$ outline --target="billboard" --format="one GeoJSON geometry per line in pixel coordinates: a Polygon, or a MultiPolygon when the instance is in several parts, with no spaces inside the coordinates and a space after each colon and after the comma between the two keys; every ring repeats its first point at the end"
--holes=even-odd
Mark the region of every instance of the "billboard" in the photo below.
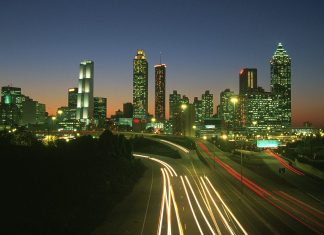
{"type": "Polygon", "coordinates": [[[280,145],[280,141],[276,140],[257,140],[257,147],[260,148],[276,148],[280,145]]]}

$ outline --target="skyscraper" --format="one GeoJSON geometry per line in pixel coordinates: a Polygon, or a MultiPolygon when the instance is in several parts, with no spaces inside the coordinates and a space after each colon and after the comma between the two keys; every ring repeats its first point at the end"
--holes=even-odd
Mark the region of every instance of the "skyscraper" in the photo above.
{"type": "Polygon", "coordinates": [[[279,108],[279,100],[275,94],[270,92],[266,92],[261,88],[256,89],[258,90],[251,91],[244,94],[240,96],[240,100],[241,116],[242,127],[247,129],[250,132],[255,132],[259,134],[265,134],[268,132],[281,132],[281,128],[282,128],[280,120],[281,112],[279,108]]]}
{"type": "Polygon", "coordinates": [[[173,93],[169,95],[169,119],[172,120],[174,116],[174,114],[179,107],[180,106],[181,94],[178,94],[176,90],[173,90],[173,93]]]}
{"type": "Polygon", "coordinates": [[[99,127],[103,127],[103,125],[106,119],[107,111],[107,98],[99,97],[94,97],[94,116],[93,114],[94,119],[99,127]]]}
{"type": "Polygon", "coordinates": [[[78,92],[78,88],[69,88],[68,91],[68,107],[71,108],[75,108],[76,110],[77,106],[77,102],[78,92]]]}
{"type": "Polygon", "coordinates": [[[78,88],[69,88],[68,91],[68,108],[67,112],[70,113],[66,116],[70,117],[67,119],[76,119],[77,103],[78,92],[78,88]]]}
{"type": "Polygon", "coordinates": [[[202,117],[203,121],[205,119],[211,118],[213,114],[213,94],[211,94],[209,90],[206,90],[204,94],[202,94],[202,117]]]}
{"type": "Polygon", "coordinates": [[[155,118],[159,121],[164,121],[165,119],[165,96],[166,76],[166,65],[164,64],[154,65],[155,69],[155,118]]]}
{"type": "Polygon", "coordinates": [[[203,120],[202,107],[202,100],[199,100],[198,97],[194,97],[193,106],[194,104],[195,114],[195,123],[198,124],[202,124],[203,120]]]}
{"type": "Polygon", "coordinates": [[[123,117],[126,118],[132,118],[133,116],[133,104],[129,102],[128,103],[124,103],[123,106],[123,117]]]}
{"type": "Polygon", "coordinates": [[[133,61],[133,112],[133,118],[145,119],[147,118],[148,110],[148,63],[147,61],[143,50],[138,50],[136,55],[133,61]]]}
{"type": "Polygon", "coordinates": [[[77,107],[77,111],[76,118],[82,122],[89,124],[92,118],[93,118],[94,106],[93,88],[94,70],[94,62],[90,60],[84,60],[86,61],[81,61],[80,65],[79,80],[78,88],[77,107]]]}
{"type": "Polygon", "coordinates": [[[270,62],[271,74],[271,91],[277,95],[279,99],[279,108],[281,111],[281,122],[282,128],[291,128],[291,59],[283,47],[282,43],[279,43],[275,52],[270,62]]]}
{"type": "Polygon", "coordinates": [[[237,96],[234,92],[229,89],[226,89],[220,93],[220,99],[219,118],[220,118],[222,123],[222,127],[225,128],[229,129],[233,128],[238,116],[238,111],[237,102],[232,102],[233,98],[236,98],[235,101],[237,100],[237,96]]]}
{"type": "Polygon", "coordinates": [[[257,69],[253,68],[244,68],[240,70],[239,77],[239,93],[240,95],[252,90],[257,89],[257,69]]]}
{"type": "Polygon", "coordinates": [[[1,88],[1,107],[0,111],[1,117],[1,123],[5,125],[9,125],[11,126],[20,124],[22,115],[22,108],[23,98],[21,92],[21,88],[8,86],[5,86],[1,88]]]}

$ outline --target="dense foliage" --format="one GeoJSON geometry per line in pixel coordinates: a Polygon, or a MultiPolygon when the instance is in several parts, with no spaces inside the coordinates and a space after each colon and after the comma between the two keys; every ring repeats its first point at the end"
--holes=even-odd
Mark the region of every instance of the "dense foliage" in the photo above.
{"type": "Polygon", "coordinates": [[[288,143],[286,146],[282,147],[277,151],[282,154],[286,157],[292,160],[296,159],[300,162],[309,164],[322,170],[324,170],[324,138],[318,135],[316,136],[308,136],[303,138],[303,139],[296,141],[292,143],[288,143]]]}
{"type": "Polygon", "coordinates": [[[143,173],[144,167],[140,161],[133,158],[131,143],[121,135],[114,135],[109,131],[105,131],[98,139],[94,139],[90,136],[84,136],[68,142],[59,141],[49,146],[45,146],[37,141],[30,133],[17,131],[14,135],[4,132],[0,132],[0,140],[1,204],[1,212],[4,224],[0,229],[2,234],[88,234],[105,219],[109,210],[129,192],[136,181],[143,173]]]}

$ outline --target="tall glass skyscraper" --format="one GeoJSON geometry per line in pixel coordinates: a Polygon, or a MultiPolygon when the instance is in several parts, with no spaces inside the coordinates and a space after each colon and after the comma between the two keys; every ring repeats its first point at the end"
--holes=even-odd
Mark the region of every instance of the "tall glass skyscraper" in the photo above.
{"type": "Polygon", "coordinates": [[[133,118],[145,119],[147,118],[148,110],[148,63],[147,61],[143,50],[138,50],[136,55],[133,61],[133,112],[133,118]]]}
{"type": "Polygon", "coordinates": [[[271,92],[275,93],[278,97],[279,101],[279,107],[281,111],[281,115],[280,119],[281,119],[282,128],[291,128],[291,59],[283,47],[282,43],[279,43],[275,52],[270,62],[271,72],[271,92]]]}
{"type": "Polygon", "coordinates": [[[71,108],[75,108],[76,110],[77,106],[77,102],[78,92],[78,88],[69,88],[68,91],[68,107],[71,108]]]}
{"type": "Polygon", "coordinates": [[[155,118],[159,121],[164,121],[165,119],[165,96],[166,76],[166,65],[164,64],[154,65],[155,69],[155,118]]]}
{"type": "Polygon", "coordinates": [[[94,68],[94,62],[90,60],[85,60],[80,63],[79,82],[78,87],[77,108],[76,118],[82,122],[89,124],[92,118],[93,118],[94,106],[93,88],[94,68]]]}
{"type": "Polygon", "coordinates": [[[106,119],[107,111],[107,98],[101,97],[94,97],[94,119],[98,127],[103,127],[106,119]]]}
{"type": "Polygon", "coordinates": [[[246,93],[257,89],[257,69],[253,68],[244,68],[240,70],[239,77],[239,94],[241,95],[246,93]]]}
{"type": "Polygon", "coordinates": [[[176,114],[178,107],[179,109],[181,98],[181,94],[178,94],[176,90],[173,90],[173,93],[169,95],[169,118],[170,122],[174,117],[175,112],[176,114]]]}

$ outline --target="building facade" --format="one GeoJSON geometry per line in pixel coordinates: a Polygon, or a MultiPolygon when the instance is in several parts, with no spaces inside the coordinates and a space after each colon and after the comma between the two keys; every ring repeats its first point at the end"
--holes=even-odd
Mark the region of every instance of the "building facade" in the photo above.
{"type": "Polygon", "coordinates": [[[124,103],[123,106],[123,117],[126,118],[132,118],[133,116],[133,104],[129,102],[128,103],[124,103]]]}
{"type": "Polygon", "coordinates": [[[69,111],[68,109],[70,119],[76,119],[77,105],[78,92],[78,88],[69,88],[68,91],[68,105],[69,111]]]}
{"type": "Polygon", "coordinates": [[[239,118],[238,106],[238,102],[234,102],[232,101],[237,100],[238,95],[229,89],[226,89],[220,93],[220,103],[218,113],[219,111],[219,115],[218,115],[221,120],[222,126],[222,128],[227,129],[233,129],[238,122],[237,122],[239,118]]]}
{"type": "Polygon", "coordinates": [[[148,110],[148,63],[146,59],[145,54],[143,50],[138,50],[133,61],[133,118],[145,119],[147,118],[148,110]]]}
{"type": "Polygon", "coordinates": [[[240,95],[253,90],[256,89],[257,89],[257,69],[253,68],[244,68],[240,70],[239,77],[239,93],[240,95]]]}
{"type": "Polygon", "coordinates": [[[174,118],[174,114],[177,110],[179,107],[181,103],[180,104],[181,98],[181,94],[178,94],[176,90],[173,90],[173,93],[169,95],[169,120],[172,120],[174,118]]]}
{"type": "Polygon", "coordinates": [[[213,93],[212,95],[208,89],[203,95],[202,93],[202,119],[204,120],[212,117],[213,115],[213,104],[214,106],[213,99],[213,93]]]}
{"type": "Polygon", "coordinates": [[[291,129],[291,59],[281,43],[279,43],[275,52],[270,62],[271,78],[271,92],[275,93],[279,99],[280,105],[279,103],[279,108],[282,114],[281,117],[281,122],[282,128],[287,130],[291,129]]]}
{"type": "Polygon", "coordinates": [[[1,88],[1,106],[0,110],[1,118],[1,124],[11,126],[18,125],[21,123],[22,119],[22,108],[23,98],[21,92],[21,88],[8,86],[5,86],[1,88]]]}
{"type": "Polygon", "coordinates": [[[276,94],[271,92],[266,92],[262,89],[259,88],[258,90],[251,92],[246,93],[240,96],[241,119],[242,127],[246,129],[250,133],[263,134],[268,134],[281,131],[281,112],[279,108],[280,103],[278,98],[276,94]]]}
{"type": "Polygon", "coordinates": [[[96,123],[98,127],[103,127],[104,124],[106,119],[107,113],[107,98],[101,97],[94,97],[94,117],[95,123],[96,123]]]}
{"type": "Polygon", "coordinates": [[[77,119],[86,124],[90,124],[93,118],[94,108],[93,86],[94,80],[94,62],[90,60],[85,60],[80,63],[79,80],[78,88],[77,105],[76,119],[77,119]]]}
{"type": "Polygon", "coordinates": [[[165,97],[166,77],[166,65],[164,64],[154,65],[155,69],[155,117],[157,121],[164,121],[165,119],[165,97]]]}
{"type": "Polygon", "coordinates": [[[198,125],[203,123],[203,119],[202,106],[202,100],[199,100],[198,97],[194,97],[193,106],[194,104],[195,114],[195,124],[198,125]]]}

